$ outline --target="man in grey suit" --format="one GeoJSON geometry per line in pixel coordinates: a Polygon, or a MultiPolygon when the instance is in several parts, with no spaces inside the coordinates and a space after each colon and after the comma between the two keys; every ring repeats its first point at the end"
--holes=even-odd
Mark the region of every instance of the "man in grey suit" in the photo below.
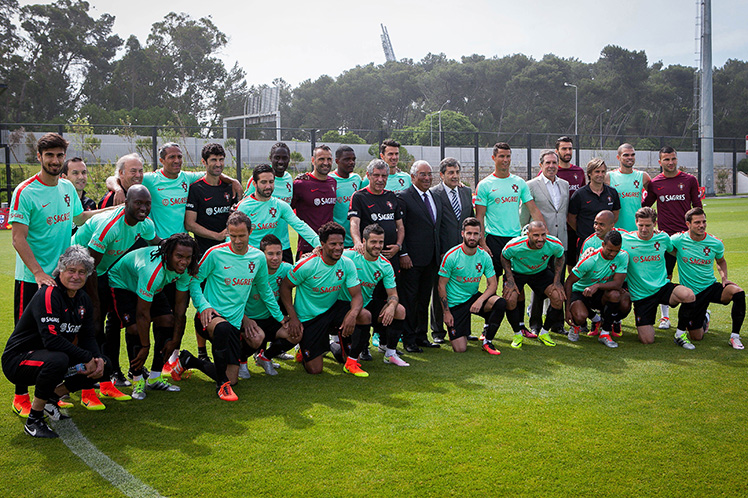
{"type": "Polygon", "coordinates": [[[398,204],[401,210],[405,232],[399,263],[400,271],[397,287],[402,303],[406,310],[405,329],[403,340],[407,352],[416,353],[423,352],[422,347],[440,347],[427,339],[429,300],[436,280],[439,264],[440,250],[439,231],[443,211],[441,202],[437,202],[430,191],[432,180],[432,167],[425,161],[416,161],[411,168],[412,185],[405,190],[397,192],[398,204]]]}
{"type": "MultiPolygon", "coordinates": [[[[461,166],[458,160],[450,156],[441,161],[439,167],[441,182],[430,189],[435,201],[442,203],[442,217],[439,229],[440,245],[440,263],[444,255],[449,249],[462,243],[461,231],[463,222],[466,218],[474,216],[474,209],[472,203],[472,190],[468,187],[461,184],[460,177],[461,166]]],[[[431,326],[433,342],[440,344],[445,343],[446,333],[444,329],[443,314],[438,295],[438,279],[437,284],[434,286],[431,305],[431,326]]],[[[470,336],[470,340],[477,340],[477,337],[470,336]]]]}
{"type": "MultiPolygon", "coordinates": [[[[548,233],[558,238],[567,250],[568,247],[567,226],[566,220],[569,201],[569,182],[557,176],[558,170],[558,156],[555,150],[548,149],[541,151],[540,160],[541,174],[527,183],[536,205],[544,217],[548,233]]],[[[533,298],[530,320],[530,328],[535,333],[540,330],[542,317],[542,300],[533,298]]],[[[530,221],[530,211],[524,204],[521,208],[520,220],[522,227],[530,221]]]]}

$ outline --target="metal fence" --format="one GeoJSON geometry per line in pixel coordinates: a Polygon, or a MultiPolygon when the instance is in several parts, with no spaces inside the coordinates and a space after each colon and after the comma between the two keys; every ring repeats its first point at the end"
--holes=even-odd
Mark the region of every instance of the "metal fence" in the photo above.
{"type": "MultiPolygon", "coordinates": [[[[113,173],[113,165],[121,155],[138,152],[154,170],[159,167],[158,147],[167,142],[178,142],[183,150],[185,169],[201,169],[200,152],[205,143],[216,142],[222,144],[226,152],[226,173],[233,174],[240,181],[247,179],[256,165],[267,162],[270,148],[280,136],[292,152],[292,169],[298,172],[310,169],[311,151],[325,138],[347,137],[340,132],[353,132],[366,143],[348,145],[355,149],[359,171],[378,154],[378,143],[391,136],[404,145],[401,154],[406,160],[423,159],[435,166],[445,157],[455,157],[462,163],[463,181],[473,186],[494,169],[491,153],[494,142],[506,142],[512,145],[512,171],[526,179],[537,175],[540,150],[555,147],[555,140],[563,134],[477,132],[390,130],[331,130],[288,128],[178,128],[171,126],[130,126],[74,124],[0,123],[0,147],[4,152],[6,176],[3,188],[6,192],[8,201],[15,186],[38,169],[36,158],[36,141],[46,132],[58,132],[70,141],[67,157],[83,157],[91,171],[90,188],[96,196],[104,187],[103,180],[113,173]]],[[[584,165],[593,157],[602,157],[611,169],[617,167],[616,150],[621,143],[629,142],[637,149],[637,167],[655,175],[659,170],[657,150],[668,144],[678,150],[680,167],[702,179],[700,141],[695,137],[639,137],[623,135],[610,136],[597,134],[572,136],[575,146],[574,164],[584,165]]],[[[743,158],[743,138],[714,138],[715,193],[738,193],[738,161],[743,158]]],[[[335,149],[344,138],[323,142],[335,149]]]]}

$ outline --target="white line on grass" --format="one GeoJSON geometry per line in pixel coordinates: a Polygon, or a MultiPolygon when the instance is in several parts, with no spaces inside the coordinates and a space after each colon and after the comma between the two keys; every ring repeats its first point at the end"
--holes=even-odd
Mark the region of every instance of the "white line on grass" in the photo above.
{"type": "Polygon", "coordinates": [[[77,456],[92,469],[127,496],[131,498],[151,497],[164,498],[156,490],[141,481],[102,452],[81,433],[71,419],[65,419],[56,423],[54,429],[58,434],[65,445],[77,456]]]}

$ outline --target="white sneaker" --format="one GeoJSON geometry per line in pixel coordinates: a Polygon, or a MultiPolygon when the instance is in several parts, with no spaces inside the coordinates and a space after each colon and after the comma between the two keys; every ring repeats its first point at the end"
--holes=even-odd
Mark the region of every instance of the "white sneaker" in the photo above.
{"type": "Polygon", "coordinates": [[[576,326],[574,326],[569,329],[567,337],[570,342],[576,342],[580,339],[579,338],[580,327],[576,326]]]}
{"type": "Polygon", "coordinates": [[[614,341],[612,339],[609,334],[603,335],[601,334],[598,339],[599,343],[600,342],[609,348],[617,348],[618,344],[614,341]]]}
{"type": "Polygon", "coordinates": [[[729,341],[733,348],[737,350],[741,350],[745,348],[744,347],[741,341],[740,336],[735,335],[731,335],[730,339],[729,341]]]}
{"type": "Polygon", "coordinates": [[[239,367],[238,376],[241,379],[249,379],[251,376],[246,363],[240,363],[239,367]]]}
{"type": "Polygon", "coordinates": [[[679,337],[674,337],[674,341],[676,345],[683,347],[685,349],[690,350],[694,350],[695,346],[691,343],[686,333],[681,336],[679,337]]]}
{"type": "Polygon", "coordinates": [[[668,317],[662,317],[660,320],[658,327],[659,329],[664,330],[669,329],[671,326],[670,321],[668,317]]]}
{"type": "Polygon", "coordinates": [[[262,355],[258,354],[255,360],[255,364],[263,369],[267,375],[273,376],[278,374],[271,361],[267,359],[262,355]]]}
{"type": "Polygon", "coordinates": [[[384,356],[383,361],[385,364],[389,364],[401,367],[406,367],[410,366],[410,364],[401,359],[397,354],[393,354],[395,355],[388,356],[384,356]]]}
{"type": "MultiPolygon", "coordinates": [[[[703,332],[705,335],[708,331],[710,323],[710,312],[707,308],[703,326],[703,332]]],[[[738,341],[739,343],[739,338],[738,341]]],[[[741,349],[743,348],[738,348],[741,349]]]]}

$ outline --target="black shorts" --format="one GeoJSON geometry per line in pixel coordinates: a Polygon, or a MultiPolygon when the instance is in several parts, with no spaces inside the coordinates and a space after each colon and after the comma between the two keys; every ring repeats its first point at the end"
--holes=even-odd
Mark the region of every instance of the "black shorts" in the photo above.
{"type": "MultiPolygon", "coordinates": [[[[138,298],[136,294],[128,290],[116,288],[111,288],[112,298],[112,307],[122,326],[126,328],[136,323],[136,314],[138,298]]],[[[150,311],[151,318],[173,314],[172,308],[163,292],[155,294],[151,304],[150,311]]]]}
{"type": "Polygon", "coordinates": [[[589,297],[583,295],[583,292],[576,291],[572,291],[571,296],[570,303],[574,303],[576,301],[581,301],[586,307],[590,316],[597,311],[602,311],[603,307],[602,300],[605,290],[598,290],[593,296],[589,297]]]}
{"type": "Polygon", "coordinates": [[[553,284],[554,278],[554,274],[548,267],[543,270],[534,274],[529,274],[513,273],[513,274],[516,285],[521,297],[524,286],[527,285],[534,291],[536,295],[545,296],[545,290],[548,286],[553,284]]]}
{"type": "Polygon", "coordinates": [[[724,288],[721,283],[716,282],[711,285],[696,295],[693,303],[680,305],[687,309],[689,313],[688,330],[696,330],[702,328],[703,326],[709,304],[714,303],[723,304],[721,298],[724,288]]]}
{"type": "Polygon", "coordinates": [[[286,262],[293,265],[294,263],[293,254],[291,248],[287,248],[282,250],[282,261],[286,262]]]}
{"type": "Polygon", "coordinates": [[[571,267],[575,266],[578,261],[579,253],[577,236],[576,231],[567,224],[567,250],[565,251],[566,261],[566,265],[571,267]]]}
{"type": "Polygon", "coordinates": [[[15,280],[14,299],[14,321],[17,325],[18,321],[34,295],[38,291],[39,287],[36,282],[28,282],[17,280],[15,280]]]}
{"type": "Polygon", "coordinates": [[[329,334],[336,334],[350,308],[350,301],[337,300],[330,309],[318,316],[308,321],[302,323],[303,327],[303,331],[300,345],[304,361],[312,360],[320,356],[329,350],[329,334]]]}
{"type": "Polygon", "coordinates": [[[497,279],[503,274],[503,268],[501,262],[501,254],[506,244],[514,237],[505,237],[486,234],[486,244],[493,254],[492,259],[497,279]]]}
{"type": "MultiPolygon", "coordinates": [[[[471,335],[471,313],[470,308],[483,293],[477,292],[464,303],[453,306],[449,308],[454,320],[454,326],[448,330],[450,341],[462,337],[466,337],[471,335]]],[[[476,314],[481,317],[487,322],[491,312],[485,310],[488,303],[488,299],[484,302],[480,311],[476,314]]]]}
{"type": "Polygon", "coordinates": [[[662,304],[669,305],[669,301],[673,291],[677,285],[667,281],[667,284],[654,294],[648,297],[639,300],[633,301],[636,320],[636,326],[642,326],[653,325],[655,322],[658,304],[662,304]]]}
{"type": "Polygon", "coordinates": [[[270,342],[274,341],[276,339],[276,335],[282,324],[276,320],[272,316],[267,318],[261,319],[254,319],[257,324],[263,331],[265,335],[265,341],[270,342]]]}
{"type": "Polygon", "coordinates": [[[370,312],[372,324],[381,324],[378,319],[379,315],[384,308],[387,304],[387,300],[373,298],[364,308],[370,312]]]}
{"type": "Polygon", "coordinates": [[[674,269],[676,265],[677,259],[676,257],[666,252],[664,256],[665,256],[666,268],[668,278],[671,278],[673,274],[674,269]]]}

